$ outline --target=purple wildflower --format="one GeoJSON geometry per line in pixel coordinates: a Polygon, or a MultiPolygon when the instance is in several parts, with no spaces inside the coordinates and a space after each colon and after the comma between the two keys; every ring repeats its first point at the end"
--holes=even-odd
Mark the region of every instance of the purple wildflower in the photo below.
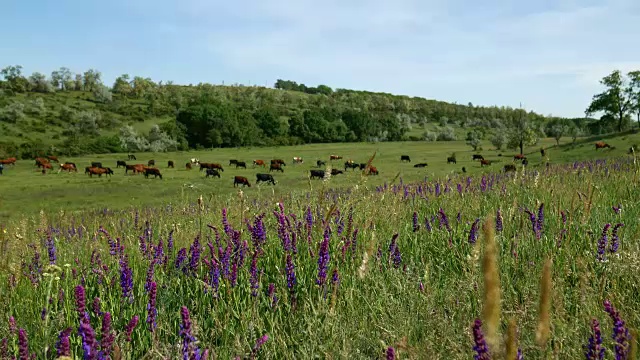
{"type": "Polygon", "coordinates": [[[95,332],[92,327],[87,316],[80,320],[79,334],[82,338],[83,358],[86,359],[97,359],[97,355],[98,344],[96,340],[95,332]]]}
{"type": "Polygon", "coordinates": [[[220,265],[218,260],[214,257],[212,257],[211,260],[209,272],[209,284],[212,288],[213,289],[214,297],[217,297],[218,289],[219,289],[220,273],[220,265]]]}
{"type": "Polygon", "coordinates": [[[529,215],[529,219],[531,223],[532,229],[532,230],[536,236],[536,238],[539,238],[539,234],[537,230],[537,220],[536,215],[532,212],[530,210],[526,209],[525,212],[529,215]]]}
{"type": "Polygon", "coordinates": [[[70,340],[69,338],[73,329],[69,327],[59,333],[58,340],[55,345],[57,357],[67,356],[71,356],[70,345],[70,340]]]}
{"type": "Polygon", "coordinates": [[[153,332],[157,326],[156,320],[157,318],[157,310],[156,306],[157,300],[157,286],[156,282],[151,281],[149,288],[149,301],[147,305],[148,316],[146,321],[150,326],[150,331],[153,332]]]}
{"type": "Polygon", "coordinates": [[[286,258],[286,264],[285,269],[287,281],[287,286],[292,294],[295,292],[295,286],[297,283],[295,271],[295,267],[290,253],[287,253],[286,258]]]}
{"type": "Polygon", "coordinates": [[[609,252],[612,253],[616,253],[619,247],[619,241],[618,232],[619,228],[624,226],[625,225],[621,223],[617,223],[614,227],[612,231],[611,243],[610,245],[609,252]]]}
{"type": "Polygon", "coordinates": [[[318,267],[318,273],[316,283],[317,284],[322,286],[325,283],[330,259],[329,248],[329,243],[331,234],[328,226],[325,228],[323,240],[321,243],[317,261],[318,267]]]}
{"type": "Polygon", "coordinates": [[[440,224],[444,226],[447,230],[449,232],[453,231],[452,230],[449,223],[448,219],[443,209],[441,208],[440,208],[438,213],[439,215],[440,224]]]}
{"type": "Polygon", "coordinates": [[[489,360],[491,359],[487,345],[481,327],[483,322],[479,319],[476,319],[473,325],[474,346],[473,348],[476,353],[473,360],[489,360]]]}
{"type": "Polygon", "coordinates": [[[257,340],[255,345],[252,350],[251,355],[251,359],[254,359],[257,355],[258,352],[263,345],[267,342],[269,338],[268,334],[265,334],[257,340]]]}
{"type": "Polygon", "coordinates": [[[254,298],[258,295],[259,283],[259,273],[257,267],[258,251],[257,248],[252,256],[252,259],[250,267],[250,280],[251,294],[254,298]]]}
{"type": "Polygon", "coordinates": [[[17,327],[15,318],[12,316],[10,316],[9,319],[9,331],[11,334],[15,334],[17,330],[17,327]]]}
{"type": "Polygon", "coordinates": [[[268,288],[268,296],[271,300],[271,306],[272,308],[276,306],[278,301],[278,300],[275,289],[275,284],[273,283],[269,283],[268,288]]]}
{"type": "Polygon", "coordinates": [[[150,289],[150,286],[153,281],[154,274],[155,260],[151,260],[151,261],[148,268],[145,285],[144,288],[147,293],[150,289]]]}
{"type": "Polygon", "coordinates": [[[192,333],[192,324],[188,308],[185,306],[181,306],[181,315],[182,321],[180,325],[180,335],[183,341],[182,351],[183,353],[183,360],[188,360],[200,357],[200,351],[195,343],[196,339],[192,333]]]}
{"type": "Polygon", "coordinates": [[[500,208],[498,209],[496,213],[496,224],[495,228],[497,232],[501,232],[503,229],[503,219],[500,208]]]}
{"type": "Polygon", "coordinates": [[[425,227],[428,232],[431,232],[432,230],[432,226],[429,220],[428,214],[426,217],[425,215],[425,227]]]}
{"type": "Polygon", "coordinates": [[[340,278],[339,273],[337,268],[334,268],[332,275],[332,283],[337,286],[339,284],[340,280],[340,278]]]}
{"type": "Polygon", "coordinates": [[[598,243],[597,256],[597,260],[602,261],[606,260],[605,259],[605,252],[608,240],[608,236],[607,236],[609,228],[611,227],[611,224],[607,223],[604,227],[602,233],[602,235],[598,243]]]}
{"type": "Polygon", "coordinates": [[[386,360],[395,360],[396,358],[395,349],[392,347],[388,347],[386,351],[386,360]]]}
{"type": "Polygon", "coordinates": [[[84,287],[80,285],[79,285],[75,287],[76,309],[78,313],[80,319],[81,319],[88,315],[86,312],[86,296],[84,287]]]}
{"type": "Polygon", "coordinates": [[[96,314],[98,316],[102,316],[101,305],[101,301],[99,297],[95,297],[93,301],[92,307],[94,314],[96,314]]]}
{"type": "Polygon", "coordinates": [[[131,337],[134,329],[137,325],[139,320],[139,316],[135,315],[129,322],[125,327],[125,334],[126,340],[127,342],[131,342],[131,337]]]}
{"type": "Polygon", "coordinates": [[[613,211],[617,214],[620,214],[621,208],[621,204],[618,204],[618,206],[612,206],[613,211]]]}
{"type": "Polygon", "coordinates": [[[18,331],[18,337],[19,359],[22,360],[29,360],[30,358],[29,350],[28,345],[28,339],[26,331],[24,329],[20,328],[18,331]]]}
{"type": "Polygon", "coordinates": [[[621,317],[619,313],[611,303],[609,300],[604,300],[604,306],[605,310],[613,321],[614,325],[612,338],[614,339],[615,343],[614,351],[616,360],[622,360],[627,359],[630,343],[630,337],[628,328],[626,326],[625,321],[621,317]]]}
{"type": "Polygon", "coordinates": [[[231,227],[228,221],[228,215],[227,210],[228,209],[224,208],[222,210],[222,221],[223,227],[225,234],[230,235],[231,229],[231,227]]]}
{"type": "Polygon", "coordinates": [[[101,350],[98,356],[101,359],[107,359],[110,357],[115,339],[115,334],[112,328],[112,318],[110,312],[105,312],[102,319],[101,337],[100,346],[101,350]]]}
{"type": "Polygon", "coordinates": [[[51,234],[51,231],[49,230],[45,244],[46,244],[50,264],[55,264],[56,262],[56,249],[54,240],[51,234]]]}
{"type": "MultiPolygon", "coordinates": [[[[186,252],[188,251],[184,247],[179,250],[175,260],[175,268],[177,269],[181,269],[183,266],[184,261],[185,263],[186,257],[186,252]]],[[[183,271],[185,271],[184,268],[183,271]]]]}
{"type": "Polygon", "coordinates": [[[191,255],[189,263],[189,269],[193,275],[197,273],[202,248],[199,241],[199,236],[196,236],[193,243],[192,244],[189,251],[191,255]]]}
{"type": "Polygon", "coordinates": [[[583,346],[585,350],[585,354],[586,360],[603,360],[605,353],[605,349],[602,345],[602,339],[601,334],[600,325],[597,319],[592,319],[591,326],[591,336],[589,337],[588,344],[583,346]]]}
{"type": "Polygon", "coordinates": [[[417,212],[414,211],[413,214],[413,232],[415,232],[419,231],[420,227],[418,220],[418,216],[417,212]]]}
{"type": "Polygon", "coordinates": [[[480,220],[481,219],[477,218],[472,225],[470,230],[468,238],[468,242],[471,244],[475,244],[477,240],[478,235],[477,233],[478,229],[478,225],[480,220]]]}
{"type": "Polygon", "coordinates": [[[541,204],[538,210],[538,215],[536,221],[536,230],[537,236],[539,239],[543,231],[544,219],[544,203],[541,203],[541,204]]]}
{"type": "Polygon", "coordinates": [[[123,299],[128,299],[131,303],[133,300],[133,274],[131,269],[128,263],[128,258],[126,255],[120,259],[120,283],[123,299]]]}

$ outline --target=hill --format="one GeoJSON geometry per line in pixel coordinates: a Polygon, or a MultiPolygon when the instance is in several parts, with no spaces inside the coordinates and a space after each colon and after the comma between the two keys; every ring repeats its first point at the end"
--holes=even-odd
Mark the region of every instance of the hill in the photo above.
{"type": "Polygon", "coordinates": [[[120,76],[111,87],[102,84],[100,71],[91,70],[75,75],[65,68],[53,72],[50,77],[37,72],[26,78],[20,66],[11,66],[1,70],[4,80],[0,82],[0,155],[16,155],[21,158],[31,158],[38,153],[55,153],[59,155],[75,155],[132,151],[161,151],[244,146],[271,146],[322,143],[377,141],[447,141],[468,139],[471,143],[486,139],[498,146],[519,144],[509,137],[509,131],[520,134],[524,129],[515,123],[526,121],[525,127],[531,133],[527,141],[534,143],[537,137],[589,133],[589,119],[560,119],[509,107],[462,105],[415,97],[332,88],[325,85],[311,87],[291,81],[278,80],[273,88],[255,86],[198,84],[185,86],[153,81],[148,78],[120,76]]]}

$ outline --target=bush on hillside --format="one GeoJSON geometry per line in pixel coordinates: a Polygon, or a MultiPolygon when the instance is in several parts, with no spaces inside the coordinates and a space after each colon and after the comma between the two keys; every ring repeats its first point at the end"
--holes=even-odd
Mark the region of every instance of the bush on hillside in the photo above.
{"type": "Polygon", "coordinates": [[[447,126],[440,130],[438,134],[437,139],[439,141],[455,141],[456,137],[455,132],[453,128],[449,126],[447,126]]]}

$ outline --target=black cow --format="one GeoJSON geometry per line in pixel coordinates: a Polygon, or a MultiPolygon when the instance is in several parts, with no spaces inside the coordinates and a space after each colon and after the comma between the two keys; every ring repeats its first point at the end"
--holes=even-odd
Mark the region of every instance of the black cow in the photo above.
{"type": "Polygon", "coordinates": [[[321,179],[323,179],[325,174],[324,170],[310,170],[310,178],[312,179],[316,178],[321,179]]]}
{"type": "Polygon", "coordinates": [[[484,157],[482,155],[478,154],[474,154],[472,157],[472,160],[484,160],[484,157]]]}
{"type": "Polygon", "coordinates": [[[128,160],[137,160],[135,155],[133,154],[128,154],[128,160]]]}
{"type": "Polygon", "coordinates": [[[349,169],[355,169],[359,168],[359,164],[358,164],[351,162],[345,162],[345,171],[347,171],[349,169]]]}
{"type": "Polygon", "coordinates": [[[332,169],[331,172],[332,175],[334,176],[339,174],[343,174],[343,171],[335,169],[332,169]]]}
{"type": "Polygon", "coordinates": [[[462,167],[462,172],[465,173],[466,173],[466,168],[464,167],[462,167]]]}
{"type": "Polygon", "coordinates": [[[174,162],[170,160],[168,162],[168,168],[174,168],[174,162]]]}
{"type": "Polygon", "coordinates": [[[102,168],[102,163],[100,162],[92,162],[91,164],[91,168],[92,167],[102,168]]]}
{"type": "Polygon", "coordinates": [[[407,155],[401,155],[401,162],[411,162],[410,157],[407,155]]]}
{"type": "Polygon", "coordinates": [[[212,177],[216,177],[220,178],[220,173],[215,169],[206,169],[206,175],[205,177],[207,178],[211,176],[212,177]]]}
{"type": "Polygon", "coordinates": [[[117,168],[121,167],[121,166],[126,168],[126,162],[124,161],[118,160],[117,163],[117,168]]]}
{"type": "Polygon", "coordinates": [[[367,164],[365,163],[360,163],[359,165],[359,169],[362,170],[364,170],[366,168],[367,164]]]}
{"type": "Polygon", "coordinates": [[[237,168],[241,167],[246,169],[246,163],[243,161],[236,161],[235,166],[236,164],[236,168],[237,168]]]}
{"type": "Polygon", "coordinates": [[[528,165],[528,161],[526,158],[522,160],[522,165],[526,166],[528,165]]]}
{"type": "Polygon", "coordinates": [[[144,173],[145,178],[148,178],[150,174],[151,175],[154,175],[154,178],[158,178],[162,179],[162,176],[158,168],[145,168],[144,173]]]}
{"type": "Polygon", "coordinates": [[[428,164],[426,163],[417,163],[419,164],[415,164],[414,167],[415,168],[423,168],[428,166],[428,164]]]}
{"type": "Polygon", "coordinates": [[[457,164],[456,157],[451,156],[453,157],[448,157],[447,160],[447,164],[454,163],[452,164],[457,164]]]}
{"type": "Polygon", "coordinates": [[[260,182],[266,182],[275,185],[276,183],[272,175],[270,174],[263,174],[259,173],[257,174],[256,175],[256,184],[258,184],[260,182]]]}
{"type": "Polygon", "coordinates": [[[326,162],[325,161],[317,160],[316,165],[317,163],[317,167],[320,167],[326,165],[326,162]]]}
{"type": "Polygon", "coordinates": [[[512,164],[506,164],[508,165],[504,165],[504,172],[515,172],[516,170],[516,166],[512,164]]]}
{"type": "Polygon", "coordinates": [[[236,165],[238,162],[238,160],[233,159],[229,161],[229,166],[234,165],[236,165]]]}
{"type": "Polygon", "coordinates": [[[147,167],[148,166],[153,166],[155,165],[155,161],[153,160],[149,160],[148,163],[147,167]]]}

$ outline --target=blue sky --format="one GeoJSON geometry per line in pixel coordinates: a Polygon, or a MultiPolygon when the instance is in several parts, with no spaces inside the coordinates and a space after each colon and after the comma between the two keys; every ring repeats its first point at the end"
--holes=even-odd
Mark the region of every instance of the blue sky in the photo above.
{"type": "Polygon", "coordinates": [[[593,94],[600,91],[599,79],[613,70],[640,70],[640,0],[543,0],[535,1],[497,0],[476,1],[388,0],[244,0],[230,1],[208,0],[118,0],[104,1],[58,0],[8,0],[0,14],[0,65],[21,64],[27,74],[36,71],[47,73],[63,65],[78,73],[92,67],[102,72],[105,83],[111,85],[116,77],[123,73],[183,84],[204,82],[272,85],[276,79],[289,79],[307,84],[397,93],[466,104],[518,106],[520,102],[529,110],[561,116],[582,116],[593,94]]]}

